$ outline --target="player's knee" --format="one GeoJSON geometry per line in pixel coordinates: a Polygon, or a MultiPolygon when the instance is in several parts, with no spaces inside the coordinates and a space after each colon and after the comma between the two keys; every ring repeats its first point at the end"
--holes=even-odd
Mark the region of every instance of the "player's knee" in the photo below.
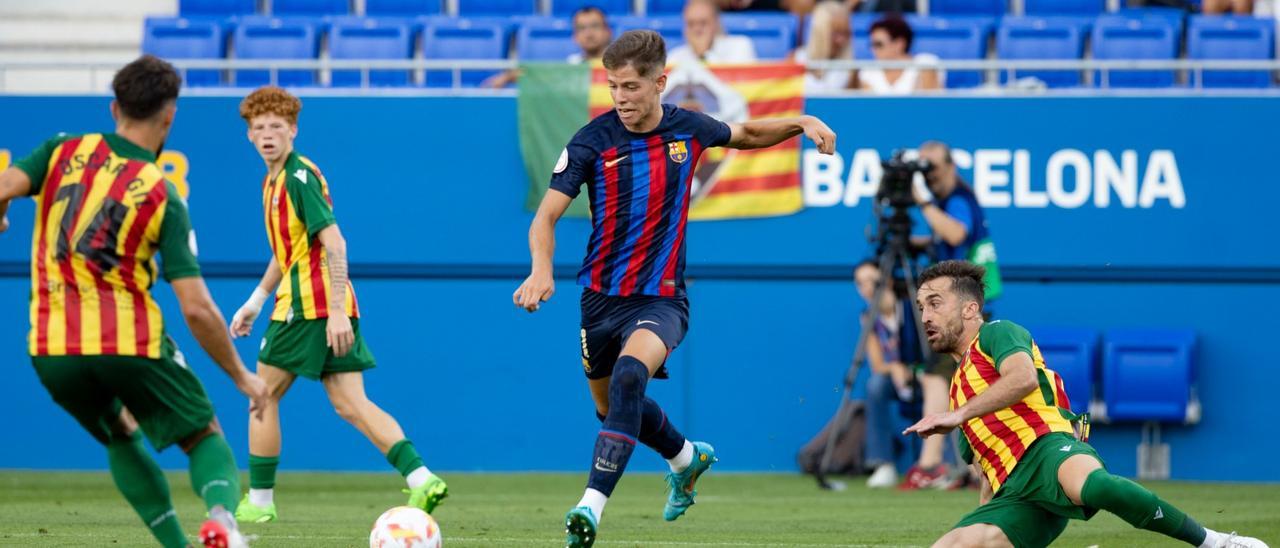
{"type": "Polygon", "coordinates": [[[615,368],[611,381],[611,398],[616,394],[628,396],[634,396],[642,393],[648,380],[648,368],[638,360],[634,359],[619,360],[615,368]]]}
{"type": "Polygon", "coordinates": [[[998,526],[987,524],[977,524],[951,530],[934,544],[934,548],[988,548],[1007,547],[1011,545],[1003,531],[998,526]]]}

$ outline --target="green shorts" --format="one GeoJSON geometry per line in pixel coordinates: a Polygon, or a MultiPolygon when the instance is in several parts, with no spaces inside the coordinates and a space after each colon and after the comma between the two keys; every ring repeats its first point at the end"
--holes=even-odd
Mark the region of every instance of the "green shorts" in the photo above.
{"type": "Polygon", "coordinates": [[[127,356],[32,356],[32,362],[38,377],[56,402],[69,413],[99,442],[106,444],[119,437],[113,431],[122,407],[127,408],[153,446],[159,451],[206,428],[215,417],[213,408],[199,380],[187,366],[171,339],[166,336],[161,348],[161,359],[127,356]]]}
{"type": "Polygon", "coordinates": [[[999,527],[1016,548],[1047,546],[1063,532],[1069,519],[1089,520],[1098,510],[1074,505],[1062,490],[1057,479],[1058,468],[1069,457],[1079,454],[1089,455],[1103,462],[1092,447],[1068,434],[1055,432],[1039,438],[1026,451],[1012,473],[992,500],[964,516],[954,528],[959,528],[976,524],[991,524],[999,527]]]}
{"type": "Polygon", "coordinates": [[[341,358],[335,356],[326,343],[327,319],[295,320],[291,322],[271,321],[263,339],[258,361],[315,381],[330,373],[368,370],[375,366],[375,360],[361,334],[358,318],[350,318],[354,334],[354,342],[349,352],[341,358]]]}

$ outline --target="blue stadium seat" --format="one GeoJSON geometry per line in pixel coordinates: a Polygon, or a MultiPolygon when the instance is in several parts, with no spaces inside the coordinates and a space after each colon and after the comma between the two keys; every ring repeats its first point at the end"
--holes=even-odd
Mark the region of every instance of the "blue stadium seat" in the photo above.
{"type": "MultiPolygon", "coordinates": [[[[359,22],[339,22],[334,24],[330,32],[329,43],[330,57],[335,60],[407,60],[413,57],[413,35],[410,25],[399,21],[381,21],[367,17],[359,22]]],[[[369,70],[368,85],[376,87],[397,86],[407,86],[412,83],[409,70],[369,70]]],[[[332,71],[331,85],[337,87],[360,87],[364,77],[359,70],[336,70],[332,71]]]]}
{"type": "Polygon", "coordinates": [[[271,0],[271,7],[272,15],[280,17],[291,17],[295,16],[316,17],[334,15],[345,15],[351,13],[351,8],[349,0],[271,0]]]}
{"type": "Polygon", "coordinates": [[[1024,15],[1062,15],[1095,16],[1101,14],[1106,11],[1106,0],[1024,0],[1024,15]]]}
{"type": "Polygon", "coordinates": [[[1150,421],[1184,423],[1198,420],[1198,404],[1192,397],[1196,377],[1195,366],[1196,334],[1190,329],[1114,329],[1105,331],[1102,366],[1102,388],[1106,419],[1114,421],[1150,421]]]}
{"type": "Polygon", "coordinates": [[[961,15],[998,17],[1006,13],[1006,0],[930,0],[929,5],[929,15],[961,15]]]}
{"type": "Polygon", "coordinates": [[[254,14],[256,10],[256,0],[179,0],[179,15],[183,17],[216,17],[220,18],[254,14]]]}
{"type": "MultiPolygon", "coordinates": [[[[986,58],[988,30],[978,21],[971,18],[957,18],[923,17],[912,16],[907,18],[914,34],[912,53],[929,53],[935,55],[941,59],[976,60],[986,58]]],[[[946,71],[946,88],[968,88],[980,86],[983,82],[983,71],[946,71]]]]}
{"type": "MultiPolygon", "coordinates": [[[[240,22],[235,31],[233,42],[233,51],[237,59],[260,59],[283,60],[317,59],[319,52],[317,30],[314,25],[306,22],[260,17],[240,22]]],[[[276,84],[283,86],[310,86],[316,83],[315,70],[280,70],[276,84]]],[[[236,70],[233,84],[242,87],[257,87],[271,83],[270,70],[236,70]]]]}
{"type": "Polygon", "coordinates": [[[563,61],[571,54],[580,52],[579,48],[572,38],[573,32],[571,24],[567,19],[555,18],[540,20],[529,20],[520,26],[516,38],[517,58],[523,61],[563,61]]]}
{"type": "MultiPolygon", "coordinates": [[[[1043,17],[1004,17],[1001,22],[997,34],[997,54],[999,58],[1008,60],[1025,59],[1081,59],[1083,52],[1083,39],[1082,30],[1078,24],[1061,18],[1043,17]]],[[[1034,77],[1042,81],[1049,87],[1055,88],[1079,86],[1081,82],[1080,71],[1046,70],[1015,70],[1014,78],[1034,77]]],[[[1008,71],[1002,71],[1000,76],[1002,84],[1008,80],[1008,71]]]]}
{"type": "Polygon", "coordinates": [[[1089,410],[1090,403],[1093,398],[1098,348],[1098,334],[1094,329],[1074,328],[1037,327],[1029,329],[1042,354],[1047,367],[1057,373],[1062,379],[1073,412],[1082,413],[1089,410]]]}
{"type": "Polygon", "coordinates": [[[1179,8],[1165,7],[1142,7],[1138,8],[1123,8],[1112,15],[1129,18],[1144,19],[1159,19],[1167,22],[1173,25],[1176,37],[1181,38],[1185,25],[1187,13],[1185,10],[1179,8]]]}
{"type": "Polygon", "coordinates": [[[686,0],[648,0],[646,13],[650,15],[658,15],[681,14],[683,10],[686,0]]]}
{"type": "MultiPolygon", "coordinates": [[[[874,59],[870,46],[870,27],[883,16],[878,14],[856,13],[851,18],[851,31],[853,34],[853,54],[855,59],[867,60],[874,59]]],[[[806,29],[805,43],[808,43],[807,24],[806,29]]]]}
{"type": "Polygon", "coordinates": [[[537,0],[458,0],[458,16],[496,16],[519,15],[532,15],[537,13],[537,0]]]}
{"type": "Polygon", "coordinates": [[[415,17],[425,15],[441,14],[442,0],[365,0],[365,15],[379,17],[415,17]]]}
{"type": "MultiPolygon", "coordinates": [[[[162,18],[146,18],[144,25],[144,34],[142,42],[142,51],[166,59],[223,59],[226,54],[226,46],[224,29],[219,21],[210,19],[162,18]]],[[[221,71],[213,70],[188,70],[183,75],[183,82],[189,86],[215,86],[221,84],[221,71]]]]}
{"type": "MultiPolygon", "coordinates": [[[[1272,59],[1274,55],[1274,21],[1270,19],[1226,16],[1192,16],[1188,30],[1188,58],[1206,60],[1210,59],[1219,60],[1227,59],[1242,60],[1272,59]]],[[[1204,87],[1270,87],[1271,77],[1267,71],[1223,71],[1206,71],[1200,84],[1204,87]]],[[[1192,74],[1193,81],[1197,75],[1192,74]]]]}
{"type": "MultiPolygon", "coordinates": [[[[507,32],[503,26],[495,22],[487,22],[464,19],[437,20],[427,24],[423,34],[423,54],[426,59],[451,59],[456,60],[505,59],[507,50],[507,32]]],[[[499,72],[495,70],[462,70],[459,83],[463,87],[476,87],[487,78],[499,72]]],[[[453,76],[451,71],[426,71],[426,86],[431,87],[453,87],[453,76]]]]}
{"type": "Polygon", "coordinates": [[[683,21],[680,15],[668,15],[666,16],[650,16],[644,17],[636,16],[612,17],[608,19],[615,29],[615,38],[622,33],[629,30],[642,29],[654,30],[662,36],[669,51],[684,44],[683,21]]]}
{"type": "MultiPolygon", "coordinates": [[[[1171,60],[1177,57],[1178,40],[1173,23],[1163,18],[1138,18],[1123,16],[1102,16],[1096,21],[1092,35],[1092,57],[1099,60],[1120,59],[1144,59],[1171,60]]],[[[1105,71],[1095,71],[1094,84],[1101,87],[1105,79],[1107,87],[1151,88],[1174,86],[1175,73],[1171,70],[1161,71],[1105,71]]]]}
{"type": "Polygon", "coordinates": [[[601,9],[608,16],[617,16],[630,14],[632,10],[631,0],[551,0],[551,14],[555,16],[569,16],[582,7],[592,6],[601,9]]]}
{"type": "Polygon", "coordinates": [[[780,60],[786,58],[796,47],[795,35],[799,20],[795,16],[783,13],[769,14],[744,14],[730,13],[721,15],[721,23],[726,33],[750,37],[754,45],[757,57],[762,60],[780,60]]]}

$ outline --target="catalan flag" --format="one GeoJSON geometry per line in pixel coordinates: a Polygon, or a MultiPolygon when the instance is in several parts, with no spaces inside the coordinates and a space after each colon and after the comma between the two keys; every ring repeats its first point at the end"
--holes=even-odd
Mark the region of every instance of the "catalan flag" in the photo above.
{"type": "MultiPolygon", "coordinates": [[[[557,155],[579,127],[613,107],[605,71],[602,66],[529,64],[522,66],[518,104],[521,147],[529,179],[528,208],[535,209],[547,187],[547,182],[557,155]]],[[[794,138],[771,148],[745,151],[717,148],[704,152],[693,183],[689,220],[700,220],[775,216],[795,213],[803,207],[800,173],[800,138],[794,138]]],[[[670,67],[663,102],[704,112],[731,124],[751,119],[797,116],[803,113],[803,66],[787,63],[742,66],[670,67]]],[[[568,215],[587,216],[586,204],[574,204],[568,215]]]]}

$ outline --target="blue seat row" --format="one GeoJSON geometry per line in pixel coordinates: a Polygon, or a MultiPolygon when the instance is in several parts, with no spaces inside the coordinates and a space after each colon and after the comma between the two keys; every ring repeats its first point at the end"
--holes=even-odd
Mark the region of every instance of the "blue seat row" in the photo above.
{"type": "MultiPolygon", "coordinates": [[[[1187,59],[1274,59],[1274,20],[1262,18],[1221,16],[1193,16],[1184,22],[1182,11],[1141,9],[1089,17],[1071,15],[986,17],[968,15],[944,17],[907,16],[914,33],[913,53],[932,53],[942,59],[973,60],[988,58],[988,38],[994,33],[997,59],[1082,59],[1087,48],[1096,60],[1174,60],[1181,55],[1185,27],[1187,59]]],[[[1097,71],[1093,76],[1094,86],[1141,88],[1169,87],[1175,85],[1175,71],[1131,71],[1097,71]]],[[[1202,75],[1192,74],[1188,85],[1208,87],[1266,87],[1271,85],[1271,76],[1265,71],[1209,71],[1202,75]]],[[[1035,77],[1050,87],[1073,87],[1083,85],[1083,75],[1078,71],[1019,70],[1012,74],[1014,78],[1035,77]]],[[[859,14],[852,17],[855,59],[871,59],[868,30],[879,16],[859,14]]],[[[965,88],[981,85],[984,79],[981,71],[949,71],[945,80],[948,88],[965,88]]],[[[1006,83],[1010,74],[1000,74],[1000,83],[1006,83]]]]}
{"type": "Polygon", "coordinates": [[[1030,329],[1048,367],[1060,375],[1071,403],[1072,411],[1079,413],[1090,410],[1091,401],[1100,404],[1092,406],[1101,419],[1112,421],[1151,421],[1171,423],[1196,422],[1199,418],[1198,402],[1194,398],[1196,379],[1195,355],[1197,346],[1195,331],[1184,329],[1112,329],[1104,332],[1100,341],[1096,330],[1081,328],[1039,328],[1030,329]]]}
{"type": "MultiPolygon", "coordinates": [[[[283,17],[292,16],[326,16],[355,14],[352,0],[272,0],[270,4],[271,15],[283,17]]],[[[364,0],[364,15],[380,17],[413,17],[445,13],[446,0],[364,0]]],[[[226,17],[259,14],[258,0],[179,0],[179,15],[183,17],[226,17]]],[[[539,15],[538,0],[457,0],[457,15],[474,16],[539,15]]],[[[565,16],[584,6],[595,6],[610,14],[628,14],[633,12],[632,0],[551,0],[550,15],[565,16]]],[[[645,14],[679,14],[683,8],[685,0],[649,0],[645,14]]]]}
{"type": "MultiPolygon", "coordinates": [[[[206,18],[149,18],[144,25],[143,51],[171,59],[319,59],[322,35],[329,37],[327,50],[331,59],[412,59],[420,36],[423,56],[428,59],[506,59],[513,34],[516,39],[516,55],[523,60],[561,61],[578,49],[572,40],[572,28],[566,18],[541,16],[513,17],[467,17],[430,16],[415,18],[377,18],[342,16],[322,18],[249,16],[228,19],[206,18]]],[[[784,60],[794,48],[797,20],[789,14],[773,14],[761,17],[725,16],[724,25],[729,32],[751,37],[761,59],[784,60]]],[[[656,17],[621,16],[610,19],[617,33],[637,28],[655,28],[667,37],[669,48],[683,44],[680,16],[656,17]]],[[[186,76],[187,84],[199,86],[219,85],[256,86],[269,82],[268,70],[238,70],[227,78],[215,70],[191,70],[186,76]]],[[[376,86],[404,86],[413,83],[407,71],[370,71],[369,84],[376,86]]],[[[283,70],[277,83],[296,86],[316,85],[315,71],[283,70]]],[[[335,71],[331,84],[337,86],[360,86],[362,77],[359,71],[335,71]]],[[[460,75],[463,86],[477,86],[495,71],[467,70],[460,75]]],[[[426,76],[427,86],[451,86],[451,73],[431,70],[426,76]]]]}

